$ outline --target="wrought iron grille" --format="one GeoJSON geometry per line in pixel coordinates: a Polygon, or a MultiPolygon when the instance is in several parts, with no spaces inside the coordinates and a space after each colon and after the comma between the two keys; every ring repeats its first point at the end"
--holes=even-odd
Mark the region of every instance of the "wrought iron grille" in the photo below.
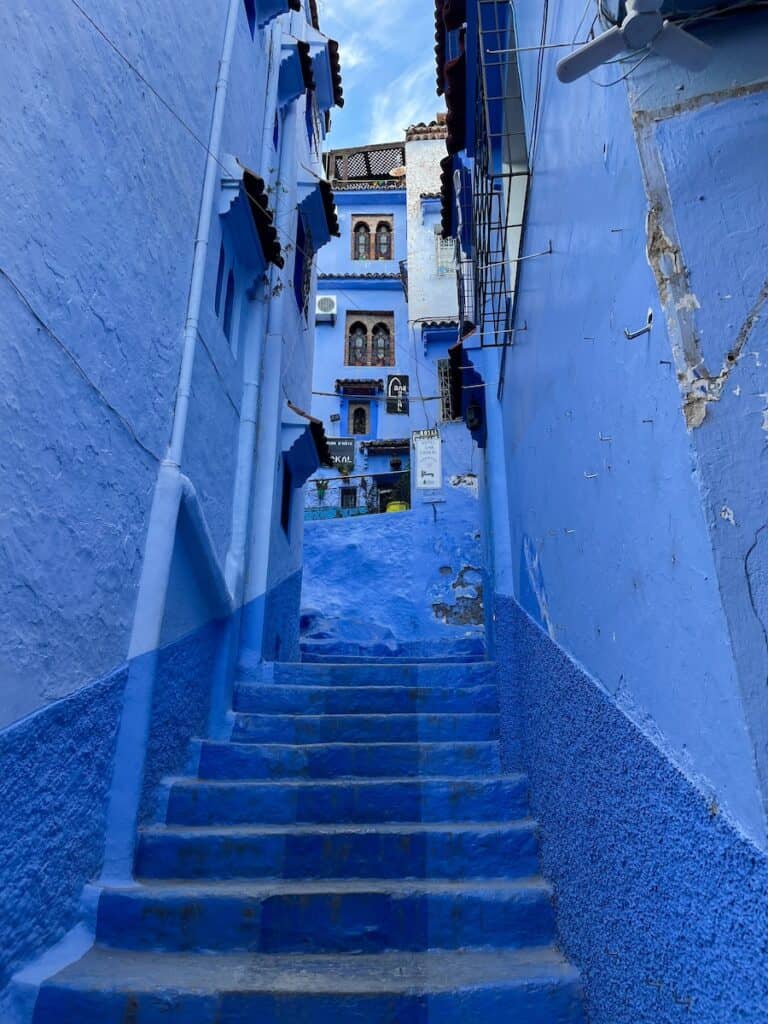
{"type": "MultiPolygon", "coordinates": [[[[472,315],[466,314],[464,319],[476,323],[481,346],[506,344],[512,340],[512,316],[529,173],[528,158],[512,8],[508,0],[477,0],[478,26],[478,78],[475,115],[476,135],[472,185],[473,203],[472,233],[474,270],[472,315]]],[[[469,283],[464,270],[464,292],[469,283]]]]}

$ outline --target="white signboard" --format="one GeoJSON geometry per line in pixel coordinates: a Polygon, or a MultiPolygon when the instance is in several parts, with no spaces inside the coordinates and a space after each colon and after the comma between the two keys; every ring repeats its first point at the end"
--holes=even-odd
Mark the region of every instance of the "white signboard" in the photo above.
{"type": "Polygon", "coordinates": [[[442,474],[441,441],[439,430],[435,429],[426,429],[413,432],[412,438],[413,442],[415,459],[416,481],[415,485],[417,489],[437,489],[442,487],[442,474]]]}

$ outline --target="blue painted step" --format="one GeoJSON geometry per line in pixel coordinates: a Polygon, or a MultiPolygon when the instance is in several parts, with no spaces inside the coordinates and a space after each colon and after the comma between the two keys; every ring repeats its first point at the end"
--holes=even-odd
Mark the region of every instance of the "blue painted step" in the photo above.
{"type": "Polygon", "coordinates": [[[402,664],[380,663],[320,664],[286,663],[280,662],[270,666],[267,680],[263,666],[241,669],[240,677],[243,682],[248,680],[300,686],[387,686],[392,685],[400,687],[471,687],[497,684],[497,665],[492,662],[476,662],[468,664],[439,663],[435,662],[402,664]]]}
{"type": "Polygon", "coordinates": [[[498,700],[495,665],[487,664],[276,665],[234,690],[233,742],[193,741],[190,758],[191,777],[165,781],[161,801],[165,823],[140,832],[135,866],[137,886],[100,891],[95,948],[41,987],[33,1024],[316,1024],[478,1024],[492,1016],[510,1024],[584,1024],[578,975],[557,953],[550,889],[538,876],[536,825],[528,816],[527,779],[521,775],[501,775],[496,734],[498,700]]]}
{"type": "Polygon", "coordinates": [[[416,881],[241,882],[155,883],[131,889],[103,891],[99,901],[97,937],[100,944],[139,950],[188,951],[244,951],[278,953],[367,952],[494,947],[511,948],[551,944],[555,934],[550,889],[540,878],[515,881],[420,882],[416,881]]]}
{"type": "Polygon", "coordinates": [[[524,775],[502,777],[359,779],[304,781],[287,780],[276,782],[243,781],[203,782],[193,779],[174,780],[168,783],[167,822],[172,825],[235,825],[253,823],[325,823],[432,822],[451,820],[488,821],[497,820],[501,809],[511,818],[522,818],[528,814],[528,783],[524,775]]]}
{"type": "Polygon", "coordinates": [[[475,952],[384,953],[371,956],[217,955],[134,953],[96,948],[80,961],[60,973],[40,991],[34,1024],[204,1024],[315,1024],[328,1020],[341,1024],[480,1024],[487,1019],[524,1024],[584,1024],[577,973],[552,949],[475,952]]]}
{"type": "Polygon", "coordinates": [[[288,777],[315,778],[335,778],[351,776],[376,777],[435,775],[464,777],[468,775],[500,774],[498,744],[494,741],[481,742],[395,743],[290,745],[268,744],[218,743],[203,741],[199,753],[199,777],[205,779],[282,779],[288,777]]]}
{"type": "Polygon", "coordinates": [[[536,827],[530,818],[513,822],[489,823],[383,824],[372,826],[335,825],[184,828],[148,828],[140,833],[136,864],[136,875],[145,878],[204,878],[221,879],[271,877],[284,878],[473,878],[527,877],[538,873],[536,827]]]}
{"type": "Polygon", "coordinates": [[[240,742],[264,742],[292,744],[309,744],[333,742],[357,743],[472,740],[491,740],[498,738],[498,716],[494,714],[459,713],[426,715],[412,714],[344,715],[301,715],[245,714],[236,714],[231,739],[240,742]]]}
{"type": "Polygon", "coordinates": [[[321,714],[433,713],[476,712],[492,713],[498,711],[498,693],[496,685],[462,686],[341,686],[241,683],[235,687],[234,706],[235,711],[256,713],[321,714]]]}

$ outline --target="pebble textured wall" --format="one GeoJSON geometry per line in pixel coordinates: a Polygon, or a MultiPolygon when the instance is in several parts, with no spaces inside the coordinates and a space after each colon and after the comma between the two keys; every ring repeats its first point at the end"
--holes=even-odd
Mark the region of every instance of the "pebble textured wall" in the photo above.
{"type": "Polygon", "coordinates": [[[734,1020],[764,1021],[768,997],[765,956],[768,945],[768,859],[727,821],[716,803],[703,797],[652,742],[616,706],[608,695],[509,598],[497,599],[497,638],[501,656],[502,713],[508,717],[520,708],[525,769],[530,773],[534,814],[541,823],[544,874],[555,884],[560,931],[566,953],[580,968],[586,987],[591,1024],[689,1024],[731,1024],[734,1020]]]}

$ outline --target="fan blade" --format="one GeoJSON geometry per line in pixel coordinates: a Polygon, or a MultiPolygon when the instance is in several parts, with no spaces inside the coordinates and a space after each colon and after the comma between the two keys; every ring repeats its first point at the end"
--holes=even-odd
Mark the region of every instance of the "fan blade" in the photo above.
{"type": "Polygon", "coordinates": [[[559,61],[556,70],[557,76],[562,83],[570,83],[592,71],[605,62],[617,56],[627,48],[619,25],[612,28],[559,61]]]}
{"type": "Polygon", "coordinates": [[[659,54],[691,71],[699,71],[705,69],[712,57],[712,48],[678,26],[666,20],[661,32],[652,42],[652,49],[659,54]]]}

